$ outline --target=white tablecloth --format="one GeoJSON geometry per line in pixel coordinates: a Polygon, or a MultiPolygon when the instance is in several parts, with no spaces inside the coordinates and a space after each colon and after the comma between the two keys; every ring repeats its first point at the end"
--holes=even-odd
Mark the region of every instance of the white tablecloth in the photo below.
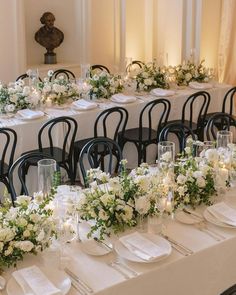
{"type": "MultiPolygon", "coordinates": [[[[98,103],[98,108],[87,111],[77,111],[70,108],[64,109],[46,109],[45,113],[49,114],[42,118],[29,121],[24,121],[16,118],[4,119],[0,118],[0,127],[8,126],[16,131],[18,136],[18,139],[15,158],[19,157],[24,152],[38,148],[37,139],[38,131],[43,124],[49,119],[53,117],[63,116],[66,115],[74,117],[78,123],[78,127],[77,140],[87,138],[93,136],[93,128],[95,119],[98,113],[100,113],[103,109],[119,105],[125,107],[129,113],[129,118],[127,128],[138,127],[138,120],[140,112],[146,103],[157,97],[152,96],[144,96],[129,104],[119,104],[109,101],[109,100],[102,103],[98,103]]],[[[197,91],[187,87],[186,89],[176,90],[176,95],[167,97],[171,103],[171,110],[169,118],[171,120],[181,118],[181,112],[183,104],[188,96],[197,91]]],[[[225,93],[231,87],[228,85],[219,84],[214,88],[208,90],[211,96],[211,101],[209,109],[209,112],[217,111],[221,111],[223,98],[225,93]]],[[[127,143],[125,147],[123,155],[128,161],[128,167],[133,168],[137,166],[137,154],[135,146],[133,144],[127,143]]],[[[157,145],[148,146],[147,161],[152,164],[155,160],[157,145]]],[[[63,128],[61,128],[56,131],[54,138],[59,141],[63,133],[63,128]]],[[[112,125],[111,121],[111,127],[110,134],[113,135],[112,125]]]]}
{"type": "MultiPolygon", "coordinates": [[[[218,242],[205,233],[197,229],[192,225],[187,225],[174,221],[167,222],[167,232],[169,236],[193,250],[194,254],[186,257],[173,249],[171,255],[167,258],[161,261],[147,264],[130,262],[122,260],[140,274],[136,278],[126,279],[118,272],[106,264],[118,257],[114,252],[104,256],[90,256],[81,251],[81,244],[77,242],[73,242],[66,247],[66,252],[69,258],[67,267],[71,270],[92,287],[95,295],[151,295],[155,294],[162,295],[218,295],[232,285],[236,283],[236,276],[235,272],[236,266],[236,229],[222,228],[209,224],[209,227],[213,229],[225,237],[225,239],[218,242]]],[[[42,257],[29,257],[23,262],[19,264],[19,268],[25,266],[42,263],[42,257]]],[[[235,206],[236,189],[228,192],[223,198],[232,199],[235,206]]],[[[78,295],[79,293],[72,287],[68,295],[78,295]]],[[[6,278],[10,277],[11,270],[4,274],[6,278]]],[[[117,237],[111,238],[115,242],[117,237]]],[[[205,208],[199,208],[200,211],[205,208]]],[[[85,227],[81,226],[81,230],[85,227]]],[[[2,292],[5,295],[6,291],[2,292]]]]}

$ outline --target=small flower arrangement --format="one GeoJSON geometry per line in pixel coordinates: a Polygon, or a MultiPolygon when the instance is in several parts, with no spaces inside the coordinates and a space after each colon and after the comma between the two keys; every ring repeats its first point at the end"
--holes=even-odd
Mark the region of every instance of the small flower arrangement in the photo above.
{"type": "Polygon", "coordinates": [[[198,65],[197,65],[190,61],[185,62],[175,67],[174,68],[174,72],[173,74],[175,78],[175,80],[178,86],[187,86],[190,82],[194,81],[199,82],[208,82],[212,77],[209,73],[208,69],[203,65],[204,61],[203,59],[198,65]]]}
{"type": "Polygon", "coordinates": [[[139,90],[150,91],[151,89],[158,88],[162,88],[166,89],[170,87],[169,86],[167,82],[167,77],[165,71],[164,71],[159,67],[152,63],[148,64],[145,64],[139,71],[135,78],[137,83],[137,89],[139,90]]]}
{"type": "Polygon", "coordinates": [[[78,211],[82,219],[87,220],[94,220],[95,224],[91,226],[91,229],[87,236],[90,237],[98,230],[102,240],[105,234],[109,236],[112,232],[117,233],[124,230],[125,228],[135,226],[137,222],[136,219],[137,213],[135,210],[135,196],[138,192],[138,188],[131,176],[127,175],[124,161],[122,161],[122,171],[119,176],[112,178],[107,174],[98,169],[91,169],[88,173],[88,179],[94,180],[90,184],[90,188],[83,190],[78,207],[78,211]]]}
{"type": "Polygon", "coordinates": [[[123,85],[122,85],[120,77],[115,75],[112,75],[103,71],[103,72],[96,74],[92,75],[88,80],[88,84],[90,85],[89,95],[91,99],[94,98],[98,99],[100,98],[104,98],[108,99],[109,98],[114,94],[121,92],[123,89],[123,85]]]}
{"type": "Polygon", "coordinates": [[[43,82],[38,82],[38,88],[41,93],[43,98],[42,101],[44,103],[50,101],[51,104],[54,104],[61,105],[71,100],[77,99],[80,95],[80,91],[78,86],[76,83],[68,81],[63,75],[59,75],[58,78],[54,79],[55,80],[50,81],[50,77],[53,75],[53,71],[49,69],[48,73],[48,77],[44,78],[43,82]]]}
{"type": "Polygon", "coordinates": [[[35,90],[33,90],[28,86],[25,85],[23,80],[18,80],[20,81],[10,83],[7,85],[0,84],[0,111],[3,113],[13,113],[19,110],[27,108],[34,108],[38,105],[40,101],[40,97],[39,93],[35,90]]]}
{"type": "Polygon", "coordinates": [[[52,239],[56,234],[56,226],[52,216],[53,212],[50,205],[52,198],[52,194],[45,198],[44,199],[41,193],[34,194],[34,199],[28,196],[19,196],[15,202],[16,206],[14,208],[8,200],[3,204],[1,204],[0,211],[0,272],[6,267],[14,266],[28,253],[36,254],[42,251],[50,245],[52,239]]]}

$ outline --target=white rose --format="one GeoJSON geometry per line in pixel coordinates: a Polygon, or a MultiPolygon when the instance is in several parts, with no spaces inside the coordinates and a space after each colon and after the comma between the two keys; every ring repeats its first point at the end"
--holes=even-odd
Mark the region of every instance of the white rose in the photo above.
{"type": "Polygon", "coordinates": [[[43,229],[42,229],[36,239],[36,240],[40,242],[43,241],[44,237],[45,237],[45,233],[43,229]]]}
{"type": "Polygon", "coordinates": [[[187,181],[187,177],[182,174],[180,174],[179,176],[178,174],[177,181],[178,184],[183,184],[187,181]]]}
{"type": "Polygon", "coordinates": [[[15,235],[14,231],[13,231],[9,228],[3,228],[5,229],[0,229],[0,241],[4,242],[8,242],[12,240],[13,240],[13,239],[15,235]]]}
{"type": "Polygon", "coordinates": [[[34,248],[34,244],[30,241],[22,241],[17,243],[16,242],[15,247],[20,249],[21,250],[25,252],[29,252],[34,248]]]}
{"type": "Polygon", "coordinates": [[[24,238],[25,237],[29,237],[30,236],[30,232],[27,228],[23,233],[24,238]]]}
{"type": "Polygon", "coordinates": [[[14,247],[10,246],[8,248],[4,253],[5,256],[7,256],[11,255],[13,251],[13,248],[14,247]]]}
{"type": "Polygon", "coordinates": [[[102,210],[99,211],[99,215],[98,215],[100,219],[101,219],[105,221],[109,219],[109,217],[106,212],[102,209],[102,210]]]}
{"type": "Polygon", "coordinates": [[[16,202],[18,205],[22,205],[25,206],[29,204],[31,200],[31,197],[29,196],[23,195],[21,195],[17,197],[16,202]]]}
{"type": "Polygon", "coordinates": [[[206,186],[206,182],[204,178],[203,177],[199,177],[198,179],[197,177],[197,184],[200,188],[204,188],[206,186]]]}

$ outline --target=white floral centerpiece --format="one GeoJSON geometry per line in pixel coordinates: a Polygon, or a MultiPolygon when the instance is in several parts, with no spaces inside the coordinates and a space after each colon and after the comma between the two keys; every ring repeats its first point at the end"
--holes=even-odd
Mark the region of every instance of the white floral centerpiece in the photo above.
{"type": "Polygon", "coordinates": [[[1,113],[13,113],[19,110],[29,108],[34,108],[39,104],[40,100],[40,95],[36,90],[32,90],[30,87],[25,85],[23,80],[20,80],[16,82],[12,82],[7,85],[4,85],[0,83],[0,109],[1,113]]]}
{"type": "Polygon", "coordinates": [[[135,78],[137,83],[137,89],[140,90],[149,91],[154,88],[161,88],[165,89],[169,88],[169,83],[168,85],[167,79],[166,72],[164,71],[159,67],[152,63],[148,63],[143,66],[139,71],[135,78]]]}
{"type": "Polygon", "coordinates": [[[209,70],[203,65],[204,61],[203,59],[199,64],[196,64],[190,61],[185,62],[175,67],[174,66],[174,71],[173,76],[175,77],[175,81],[178,86],[187,86],[190,82],[194,81],[199,82],[209,82],[213,75],[209,74],[209,70]]]}
{"type": "Polygon", "coordinates": [[[121,82],[120,76],[112,75],[103,71],[101,73],[95,74],[91,76],[88,80],[88,84],[90,85],[89,95],[91,99],[94,98],[98,99],[100,98],[104,98],[108,99],[109,98],[114,94],[121,92],[123,90],[123,86],[121,82]]]}
{"type": "Polygon", "coordinates": [[[50,204],[52,200],[52,194],[45,198],[44,199],[41,193],[35,194],[33,200],[31,197],[22,195],[18,197],[15,203],[15,208],[9,201],[1,204],[0,211],[0,273],[5,267],[9,267],[12,265],[16,265],[18,261],[22,260],[27,253],[37,254],[50,246],[52,238],[56,235],[56,227],[55,222],[52,216],[53,212],[50,204]]]}
{"type": "Polygon", "coordinates": [[[75,83],[68,80],[65,76],[61,75],[57,76],[59,77],[50,81],[50,77],[52,77],[54,71],[50,70],[48,72],[48,76],[44,78],[42,82],[38,82],[37,86],[42,95],[42,101],[43,103],[47,103],[61,105],[67,102],[78,99],[80,95],[80,91],[78,85],[75,83]]]}

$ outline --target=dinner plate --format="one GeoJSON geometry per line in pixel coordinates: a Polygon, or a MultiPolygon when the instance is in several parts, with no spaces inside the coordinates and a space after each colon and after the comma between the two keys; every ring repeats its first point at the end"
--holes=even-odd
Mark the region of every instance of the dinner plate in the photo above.
{"type": "Polygon", "coordinates": [[[236,227],[233,226],[222,222],[215,217],[206,209],[203,214],[204,218],[209,222],[215,225],[226,228],[231,228],[235,229],[236,227]]]}
{"type": "MultiPolygon", "coordinates": [[[[81,243],[80,242],[80,247],[83,252],[89,255],[94,256],[103,256],[109,254],[112,250],[98,242],[94,241],[96,240],[90,239],[92,240],[86,240],[81,243]]],[[[104,241],[105,243],[107,242],[105,241],[104,241]]]]}
{"type": "Polygon", "coordinates": [[[157,246],[162,248],[167,254],[163,256],[161,256],[151,260],[144,260],[140,258],[128,250],[119,239],[114,246],[115,250],[119,256],[133,262],[144,263],[152,263],[157,262],[166,258],[170,255],[172,250],[171,246],[169,242],[163,238],[157,235],[149,233],[144,233],[146,234],[142,234],[143,236],[151,241],[157,245],[157,246]]]}
{"type": "MultiPolygon", "coordinates": [[[[175,215],[175,219],[180,222],[182,223],[191,225],[192,224],[196,224],[200,222],[201,221],[199,217],[198,219],[196,216],[196,218],[191,215],[186,213],[181,210],[181,211],[176,212],[175,215]]],[[[200,215],[198,216],[200,217],[200,215]]]]}
{"type": "MultiPolygon", "coordinates": [[[[71,287],[71,281],[64,271],[61,271],[54,268],[53,269],[49,268],[39,267],[42,271],[47,277],[61,292],[64,295],[68,293],[71,287]]],[[[6,290],[8,295],[25,295],[22,289],[15,279],[13,278],[15,277],[11,277],[8,281],[6,288],[6,290]]]]}
{"type": "Polygon", "coordinates": [[[131,100],[127,100],[129,99],[125,100],[125,98],[123,101],[121,98],[121,100],[111,97],[110,100],[115,103],[120,104],[128,104],[136,102],[137,98],[136,100],[136,97],[132,96],[133,99],[131,100]]]}

